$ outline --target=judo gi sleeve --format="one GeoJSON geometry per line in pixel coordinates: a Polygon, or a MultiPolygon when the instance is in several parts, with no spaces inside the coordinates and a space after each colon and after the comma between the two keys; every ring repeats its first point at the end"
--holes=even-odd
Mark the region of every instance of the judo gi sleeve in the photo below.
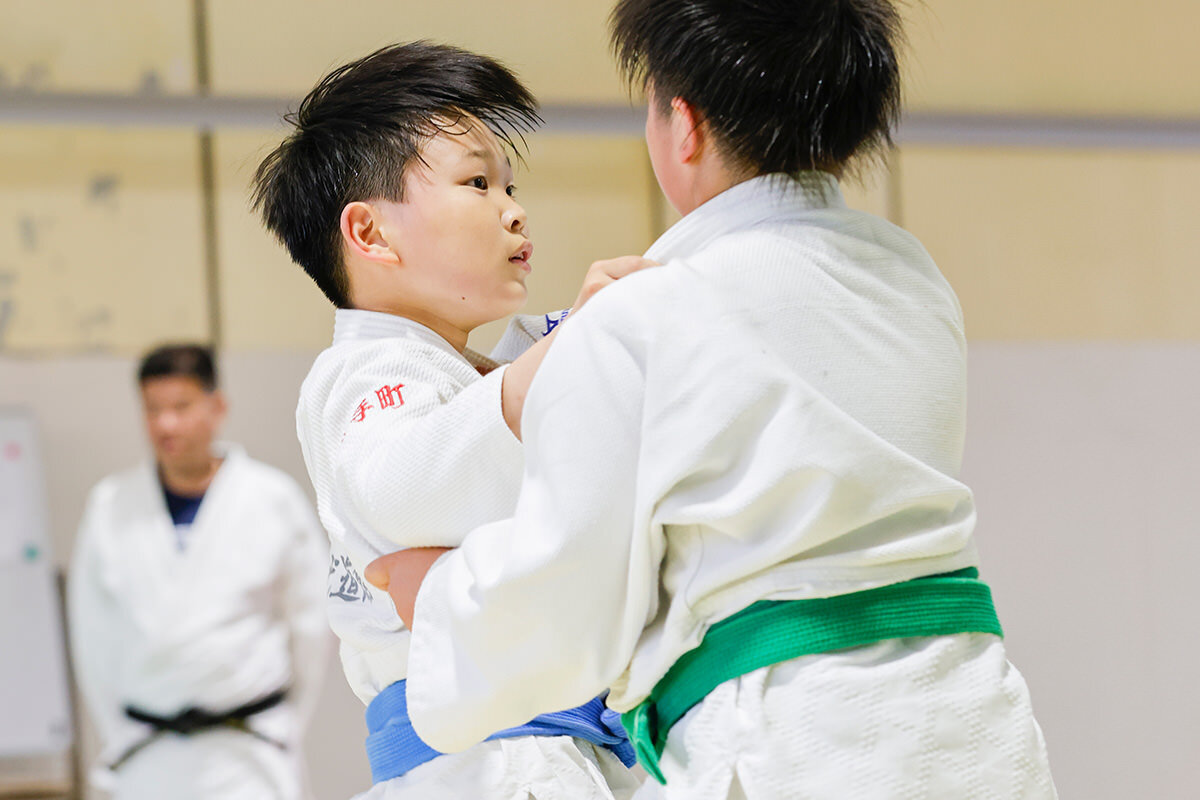
{"type": "Polygon", "coordinates": [[[104,534],[100,524],[103,487],[98,487],[89,498],[79,529],[72,557],[67,589],[70,641],[75,677],[87,709],[102,741],[107,745],[122,738],[130,723],[124,716],[119,684],[122,654],[126,651],[121,642],[124,622],[118,599],[105,581],[104,534]]]}
{"type": "Polygon", "coordinates": [[[418,595],[409,664],[408,695],[410,713],[418,734],[436,750],[461,751],[500,729],[526,722],[537,714],[573,707],[599,694],[623,672],[655,607],[663,538],[650,524],[651,507],[638,497],[638,482],[643,411],[646,326],[621,319],[622,307],[605,290],[564,327],[531,386],[522,420],[526,448],[524,478],[514,518],[475,528],[458,549],[443,556],[429,572],[418,595]]]}
{"type": "Polygon", "coordinates": [[[538,315],[516,315],[510,321],[504,333],[489,354],[490,359],[503,363],[514,361],[532,346],[555,330],[560,323],[568,316],[570,309],[563,309],[538,315]]]}
{"type": "MultiPolygon", "coordinates": [[[[511,508],[521,469],[523,448],[503,419],[501,395],[505,366],[476,381],[446,401],[430,384],[410,381],[403,386],[403,401],[385,409],[375,409],[350,423],[338,448],[334,470],[335,493],[343,499],[351,523],[383,553],[404,547],[457,545],[468,530],[495,517],[494,508],[511,508]]],[[[343,407],[353,410],[355,392],[349,392],[343,407]]]]}

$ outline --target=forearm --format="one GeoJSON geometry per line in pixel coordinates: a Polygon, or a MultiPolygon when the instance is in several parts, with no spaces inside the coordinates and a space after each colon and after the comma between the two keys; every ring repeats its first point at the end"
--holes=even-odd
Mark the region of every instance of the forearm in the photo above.
{"type": "MultiPolygon", "coordinates": [[[[522,439],[520,424],[528,388],[559,329],[557,325],[566,319],[565,315],[558,320],[548,335],[511,363],[504,379],[502,402],[504,419],[509,428],[518,439],[522,439]]],[[[573,315],[605,287],[628,275],[658,264],[638,256],[626,256],[618,258],[594,262],[588,270],[579,293],[568,313],[573,315]]]]}
{"type": "Polygon", "coordinates": [[[509,365],[503,377],[502,390],[502,409],[505,422],[516,438],[521,439],[521,419],[529,387],[557,333],[557,329],[539,341],[509,365]]]}
{"type": "Polygon", "coordinates": [[[81,697],[100,737],[106,744],[115,738],[122,716],[120,699],[117,694],[116,685],[121,648],[114,646],[115,633],[119,627],[111,611],[111,603],[96,583],[94,576],[99,569],[92,559],[81,559],[77,557],[73,564],[68,589],[68,602],[74,675],[81,697]]]}
{"type": "Polygon", "coordinates": [[[608,686],[624,669],[653,610],[663,543],[646,516],[652,506],[638,503],[638,460],[643,398],[640,363],[625,343],[613,340],[603,331],[576,329],[568,322],[531,394],[525,479],[514,517],[472,530],[458,549],[437,560],[423,580],[416,597],[409,665],[409,711],[418,732],[433,748],[460,751],[495,730],[517,724],[537,714],[578,704],[608,686]]]}
{"type": "Polygon", "coordinates": [[[469,536],[464,546],[438,559],[427,573],[415,601],[413,637],[409,652],[408,693],[410,714],[420,735],[440,751],[461,751],[496,730],[516,725],[540,713],[576,706],[609,687],[627,665],[646,619],[655,584],[648,577],[649,558],[637,557],[633,568],[619,531],[601,525],[590,543],[567,533],[575,546],[557,547],[564,542],[540,525],[541,539],[554,537],[556,555],[546,562],[526,538],[515,535],[518,525],[533,530],[529,516],[519,516],[469,536]],[[504,558],[518,549],[533,556],[503,563],[504,558]]]}

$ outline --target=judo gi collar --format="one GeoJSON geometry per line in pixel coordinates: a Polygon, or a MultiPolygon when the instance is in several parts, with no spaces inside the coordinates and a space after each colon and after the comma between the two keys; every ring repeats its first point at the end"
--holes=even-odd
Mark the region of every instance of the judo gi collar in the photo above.
{"type": "Polygon", "coordinates": [[[792,216],[799,212],[831,208],[845,208],[845,203],[837,180],[832,174],[814,171],[805,173],[798,179],[779,173],[759,176],[737,184],[699,206],[666,231],[645,253],[646,258],[664,263],[674,258],[684,258],[703,249],[720,236],[775,217],[792,216]]]}
{"type": "Polygon", "coordinates": [[[382,312],[343,308],[335,310],[333,345],[381,339],[405,339],[428,344],[440,348],[448,354],[464,359],[474,368],[494,369],[499,363],[468,348],[460,353],[441,336],[427,327],[407,318],[382,312]]]}

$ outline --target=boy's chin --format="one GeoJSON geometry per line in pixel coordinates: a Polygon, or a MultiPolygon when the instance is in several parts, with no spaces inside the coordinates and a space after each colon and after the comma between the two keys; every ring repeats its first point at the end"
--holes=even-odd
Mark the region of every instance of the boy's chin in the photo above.
{"type": "Polygon", "coordinates": [[[514,292],[512,296],[505,302],[501,303],[497,303],[488,309],[487,319],[479,324],[485,324],[504,319],[520,312],[525,306],[527,302],[527,293],[522,286],[520,293],[514,292]]]}
{"type": "Polygon", "coordinates": [[[508,304],[509,308],[505,315],[506,316],[516,313],[525,307],[528,299],[528,289],[522,282],[514,291],[513,297],[510,303],[508,304]]]}

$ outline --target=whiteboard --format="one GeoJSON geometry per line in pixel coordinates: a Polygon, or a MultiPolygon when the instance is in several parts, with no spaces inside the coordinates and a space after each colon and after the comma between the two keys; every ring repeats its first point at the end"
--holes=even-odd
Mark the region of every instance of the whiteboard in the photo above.
{"type": "Polygon", "coordinates": [[[0,757],[63,753],[70,748],[72,736],[65,644],[53,563],[50,557],[45,482],[32,416],[19,410],[0,409],[0,757]]]}

